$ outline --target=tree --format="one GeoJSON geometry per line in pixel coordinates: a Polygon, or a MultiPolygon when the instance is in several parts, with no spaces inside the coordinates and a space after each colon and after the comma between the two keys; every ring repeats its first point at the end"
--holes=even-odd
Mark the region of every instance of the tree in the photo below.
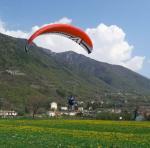
{"type": "Polygon", "coordinates": [[[13,103],[9,100],[5,98],[0,98],[0,111],[2,109],[6,110],[10,110],[14,109],[14,107],[13,103]]]}
{"type": "Polygon", "coordinates": [[[31,96],[33,97],[29,97],[27,101],[27,104],[29,109],[32,113],[32,118],[35,118],[35,116],[40,108],[44,106],[45,106],[46,102],[46,98],[42,96],[31,96]]]}
{"type": "Polygon", "coordinates": [[[3,106],[4,98],[0,98],[0,110],[1,110],[3,106]]]}

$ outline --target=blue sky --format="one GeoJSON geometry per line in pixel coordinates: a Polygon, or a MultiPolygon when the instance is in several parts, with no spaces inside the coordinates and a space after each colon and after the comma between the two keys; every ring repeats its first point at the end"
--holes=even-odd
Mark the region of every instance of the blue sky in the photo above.
{"type": "Polygon", "coordinates": [[[134,46],[134,49],[132,51],[132,57],[137,56],[145,57],[142,67],[138,72],[150,78],[150,48],[149,50],[150,44],[149,40],[150,38],[150,28],[149,30],[150,22],[150,1],[148,0],[141,1],[133,0],[90,0],[81,0],[83,1],[78,0],[74,1],[74,0],[18,0],[9,1],[11,0],[0,0],[0,20],[3,21],[9,30],[21,30],[25,32],[29,32],[33,26],[41,26],[44,24],[54,22],[61,19],[61,18],[66,17],[72,20],[72,24],[80,27],[86,30],[88,28],[96,28],[99,24],[103,23],[107,26],[115,25],[122,29],[126,35],[125,39],[128,44],[134,46]]]}

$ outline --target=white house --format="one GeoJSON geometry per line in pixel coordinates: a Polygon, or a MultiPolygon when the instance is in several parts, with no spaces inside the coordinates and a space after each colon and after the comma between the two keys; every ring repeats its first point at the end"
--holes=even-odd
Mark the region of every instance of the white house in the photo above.
{"type": "Polygon", "coordinates": [[[68,107],[64,107],[66,106],[62,107],[61,106],[61,111],[67,111],[68,109],[68,107]]]}
{"type": "Polygon", "coordinates": [[[110,112],[118,114],[122,112],[121,109],[108,109],[108,112],[110,112]]]}
{"type": "Polygon", "coordinates": [[[56,116],[56,113],[52,111],[48,111],[47,114],[48,116],[52,117],[56,116]]]}
{"type": "Polygon", "coordinates": [[[50,105],[50,109],[53,110],[57,110],[58,106],[57,108],[57,103],[56,102],[52,102],[50,105]]]}
{"type": "Polygon", "coordinates": [[[69,112],[70,117],[71,116],[74,116],[78,113],[74,112],[69,112]]]}
{"type": "Polygon", "coordinates": [[[1,110],[0,111],[0,116],[3,117],[14,117],[18,115],[18,113],[13,110],[14,111],[1,110]]]}
{"type": "Polygon", "coordinates": [[[88,110],[92,110],[93,109],[91,105],[88,110]]]}
{"type": "Polygon", "coordinates": [[[84,110],[83,107],[78,107],[78,111],[82,112],[84,110]]]}

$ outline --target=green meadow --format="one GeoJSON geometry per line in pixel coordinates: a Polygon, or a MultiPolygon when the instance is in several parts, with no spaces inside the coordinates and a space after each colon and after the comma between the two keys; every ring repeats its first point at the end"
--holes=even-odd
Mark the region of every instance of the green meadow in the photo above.
{"type": "Polygon", "coordinates": [[[4,119],[0,119],[0,148],[35,148],[33,147],[40,148],[97,148],[150,148],[150,122],[145,122],[123,121],[112,121],[90,120],[33,120],[26,120],[4,119]]]}

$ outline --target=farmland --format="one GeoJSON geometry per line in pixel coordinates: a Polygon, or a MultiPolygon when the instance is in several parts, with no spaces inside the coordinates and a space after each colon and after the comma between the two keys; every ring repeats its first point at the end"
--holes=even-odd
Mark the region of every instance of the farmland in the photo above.
{"type": "Polygon", "coordinates": [[[66,148],[76,148],[80,147],[87,148],[101,148],[106,147],[121,148],[140,148],[150,148],[150,122],[145,122],[123,121],[112,121],[90,120],[59,120],[61,119],[53,120],[24,120],[4,119],[0,119],[0,147],[4,148],[11,147],[15,147],[15,148],[19,147],[23,148],[28,147],[33,147],[31,148],[38,147],[57,148],[61,147],[66,148]]]}

